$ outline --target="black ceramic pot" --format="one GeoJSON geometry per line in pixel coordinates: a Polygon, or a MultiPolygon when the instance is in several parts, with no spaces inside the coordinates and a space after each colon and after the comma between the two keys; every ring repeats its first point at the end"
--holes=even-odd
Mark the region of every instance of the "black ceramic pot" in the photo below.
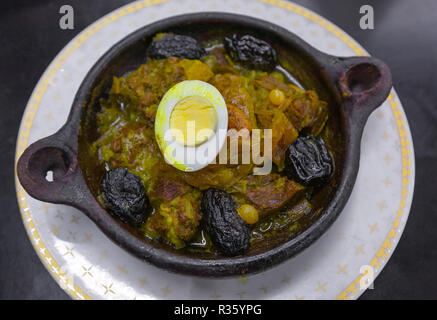
{"type": "Polygon", "coordinates": [[[260,272],[295,255],[311,244],[324,233],[342,211],[354,185],[359,167],[360,145],[363,128],[370,113],[386,99],[391,88],[391,73],[384,63],[372,57],[335,57],[319,52],[292,33],[268,22],[240,15],[220,13],[198,13],[172,17],[146,26],[129,35],[106,52],[85,77],[75,97],[67,122],[57,133],[36,142],[28,147],[18,161],[17,169],[19,180],[26,191],[33,197],[42,201],[70,205],[82,211],[113,241],[139,258],[163,269],[191,275],[217,277],[260,272]],[[168,31],[193,36],[200,41],[221,40],[232,33],[251,34],[268,42],[275,48],[282,66],[286,69],[307,89],[315,89],[322,99],[329,103],[328,135],[325,139],[333,152],[336,164],[334,174],[327,185],[317,192],[312,200],[314,219],[305,230],[295,237],[283,232],[250,248],[246,255],[231,258],[218,255],[192,253],[173,249],[156,241],[147,240],[135,231],[111,216],[96,199],[102,171],[97,162],[87,151],[89,146],[97,137],[95,121],[98,110],[98,99],[111,85],[113,76],[119,76],[136,69],[146,60],[145,52],[155,34],[168,31]],[[46,181],[46,173],[53,170],[53,182],[46,181]]]}

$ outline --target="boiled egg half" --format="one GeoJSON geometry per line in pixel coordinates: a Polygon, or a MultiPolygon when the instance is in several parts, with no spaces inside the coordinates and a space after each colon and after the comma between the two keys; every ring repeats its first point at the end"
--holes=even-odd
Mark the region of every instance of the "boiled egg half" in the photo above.
{"type": "Polygon", "coordinates": [[[155,135],[162,154],[167,162],[182,171],[197,171],[213,162],[225,142],[228,124],[228,116],[226,104],[220,92],[212,84],[197,80],[187,80],[177,84],[167,91],[160,102],[157,110],[155,122],[155,135]]]}

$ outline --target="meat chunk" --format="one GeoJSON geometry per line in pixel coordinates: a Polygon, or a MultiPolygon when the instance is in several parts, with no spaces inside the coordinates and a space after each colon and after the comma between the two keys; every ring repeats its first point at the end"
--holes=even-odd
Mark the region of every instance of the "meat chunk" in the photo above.
{"type": "Polygon", "coordinates": [[[273,77],[265,75],[261,76],[260,76],[255,79],[255,85],[258,87],[266,89],[270,91],[276,89],[278,89],[286,93],[290,91],[290,87],[288,86],[283,82],[273,77]]]}
{"type": "Polygon", "coordinates": [[[278,167],[280,169],[284,168],[285,153],[289,145],[293,143],[298,137],[298,132],[293,125],[281,110],[275,109],[273,118],[272,123],[273,132],[272,139],[272,160],[278,167]]]}
{"type": "Polygon", "coordinates": [[[300,130],[304,128],[312,128],[311,132],[316,135],[322,130],[326,121],[328,116],[327,103],[323,101],[320,101],[316,93],[310,90],[302,93],[295,97],[290,104],[284,111],[297,130],[301,131],[300,130]]]}
{"type": "Polygon", "coordinates": [[[196,60],[182,59],[179,63],[183,68],[185,72],[185,74],[188,80],[195,80],[208,81],[214,74],[210,68],[204,63],[198,60],[196,60]]]}
{"type": "Polygon", "coordinates": [[[149,195],[151,199],[156,199],[160,200],[171,201],[176,198],[185,194],[191,190],[189,186],[183,183],[168,179],[169,178],[161,177],[154,183],[149,195]]]}
{"type": "Polygon", "coordinates": [[[164,201],[154,213],[146,222],[146,232],[154,235],[158,234],[167,241],[177,248],[181,248],[185,246],[185,242],[190,240],[195,234],[201,220],[200,207],[200,194],[193,192],[175,198],[169,202],[164,201]]]}
{"type": "Polygon", "coordinates": [[[304,187],[297,183],[285,177],[282,177],[277,174],[269,174],[271,175],[257,176],[252,176],[248,177],[248,182],[245,195],[248,200],[253,203],[256,208],[262,213],[268,213],[277,209],[278,209],[296,196],[297,197],[301,195],[304,187]]]}
{"type": "Polygon", "coordinates": [[[210,54],[214,57],[214,61],[213,68],[214,73],[235,73],[235,71],[231,65],[228,62],[226,58],[226,53],[224,48],[222,47],[217,47],[212,50],[211,50],[210,54]]]}
{"type": "Polygon", "coordinates": [[[227,104],[228,116],[228,128],[231,129],[235,129],[238,131],[245,128],[249,130],[250,132],[252,129],[252,124],[248,115],[239,108],[232,104],[227,104]]]}
{"type": "Polygon", "coordinates": [[[256,127],[256,120],[254,111],[254,107],[252,98],[247,87],[247,83],[240,76],[231,74],[217,74],[212,78],[211,82],[220,92],[223,96],[227,104],[227,105],[231,104],[241,110],[249,119],[251,123],[254,128],[256,127]]]}

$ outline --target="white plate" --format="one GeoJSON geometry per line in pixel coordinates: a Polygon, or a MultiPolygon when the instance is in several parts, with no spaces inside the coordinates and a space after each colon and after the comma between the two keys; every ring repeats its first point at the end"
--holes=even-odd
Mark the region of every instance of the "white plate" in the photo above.
{"type": "MultiPolygon", "coordinates": [[[[331,228],[312,246],[296,257],[264,273],[239,279],[211,280],[167,273],[133,257],[108,240],[90,220],[77,210],[65,206],[42,203],[28,196],[17,181],[17,194],[24,224],[37,253],[48,270],[67,293],[78,299],[203,299],[207,298],[282,299],[356,299],[370,282],[365,282],[380,272],[392,254],[407,221],[414,188],[414,154],[409,128],[399,99],[393,90],[388,100],[369,118],[363,135],[360,171],[352,195],[343,212],[331,228]]],[[[276,23],[292,31],[320,50],[336,55],[345,56],[367,54],[362,47],[337,27],[314,13],[292,3],[278,0],[261,1],[257,0],[156,0],[135,2],[119,9],[102,18],[83,31],[64,48],[46,70],[30,98],[20,128],[17,145],[17,159],[29,144],[56,131],[66,120],[74,95],[87,72],[102,54],[115,43],[139,27],[172,15],[201,11],[224,11],[250,15],[276,23]]]]}

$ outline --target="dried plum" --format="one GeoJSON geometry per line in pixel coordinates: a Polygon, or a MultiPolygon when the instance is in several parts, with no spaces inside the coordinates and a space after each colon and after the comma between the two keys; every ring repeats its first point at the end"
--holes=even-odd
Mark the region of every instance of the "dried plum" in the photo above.
{"type": "Polygon", "coordinates": [[[238,61],[245,66],[251,68],[266,71],[270,71],[274,69],[277,63],[276,51],[266,42],[249,35],[240,36],[234,34],[230,37],[226,37],[224,40],[224,45],[232,60],[238,61]]]}
{"type": "Polygon", "coordinates": [[[310,136],[304,136],[298,138],[294,143],[289,146],[286,152],[285,165],[284,171],[288,178],[292,179],[304,185],[308,186],[309,185],[316,186],[326,181],[333,171],[334,165],[333,159],[329,153],[323,140],[310,136]]]}
{"type": "Polygon", "coordinates": [[[206,229],[210,236],[213,243],[218,250],[224,254],[230,256],[243,255],[250,245],[250,226],[237,214],[237,204],[230,194],[224,191],[214,188],[210,188],[203,192],[201,203],[201,210],[206,229]]]}
{"type": "Polygon", "coordinates": [[[176,57],[188,59],[199,59],[205,55],[206,53],[205,49],[197,42],[197,40],[191,37],[183,35],[171,34],[165,34],[152,42],[149,47],[147,51],[148,56],[152,58],[159,59],[163,59],[169,57],[176,57]]]}
{"type": "Polygon", "coordinates": [[[149,205],[149,201],[145,192],[141,179],[137,176],[131,173],[125,168],[117,168],[106,172],[101,183],[101,193],[110,212],[128,224],[135,226],[139,225],[145,221],[145,211],[149,205]]]}

